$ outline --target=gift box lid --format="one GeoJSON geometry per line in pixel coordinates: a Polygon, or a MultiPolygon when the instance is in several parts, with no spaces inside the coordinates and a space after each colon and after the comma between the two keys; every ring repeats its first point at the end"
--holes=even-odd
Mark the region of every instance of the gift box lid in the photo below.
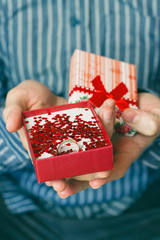
{"type": "Polygon", "coordinates": [[[122,97],[131,105],[137,107],[137,92],[136,71],[136,67],[135,65],[102,56],[76,49],[73,54],[71,60],[70,71],[69,98],[76,91],[88,93],[89,96],[92,96],[92,91],[93,93],[94,88],[91,81],[98,76],[99,76],[107,92],[110,92],[117,87],[120,83],[124,83],[128,90],[126,94],[122,97]]]}
{"type": "Polygon", "coordinates": [[[116,119],[114,128],[116,132],[132,137],[137,132],[126,124],[121,117],[121,113],[127,108],[138,108],[137,99],[136,69],[135,65],[113,59],[87,52],[76,49],[73,54],[71,59],[70,72],[69,97],[69,103],[72,103],[80,101],[83,99],[89,99],[96,107],[97,114],[103,103],[106,99],[111,98],[115,100],[116,110],[116,119]]]}

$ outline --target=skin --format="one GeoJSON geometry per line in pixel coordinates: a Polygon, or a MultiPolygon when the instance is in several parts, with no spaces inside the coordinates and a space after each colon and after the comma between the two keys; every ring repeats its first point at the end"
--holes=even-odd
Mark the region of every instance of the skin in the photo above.
{"type": "MultiPolygon", "coordinates": [[[[45,185],[52,186],[61,198],[65,198],[83,190],[89,187],[96,189],[109,182],[119,178],[123,177],[130,166],[140,155],[145,148],[150,145],[160,132],[160,99],[152,94],[142,93],[138,95],[139,103],[139,110],[131,109],[125,109],[122,115],[123,120],[130,126],[139,132],[133,137],[129,137],[114,133],[113,132],[113,128],[115,120],[115,105],[114,100],[108,99],[105,101],[99,113],[99,116],[113,144],[114,156],[114,169],[112,170],[79,176],[71,179],[64,179],[47,182],[45,185]]],[[[59,105],[67,103],[66,99],[55,96],[45,85],[33,80],[26,80],[8,92],[6,100],[6,107],[4,110],[3,115],[6,122],[6,127],[9,132],[13,132],[18,131],[19,134],[24,147],[28,150],[28,147],[24,132],[24,129],[22,125],[21,115],[23,111],[38,109],[46,107],[59,105]]]]}

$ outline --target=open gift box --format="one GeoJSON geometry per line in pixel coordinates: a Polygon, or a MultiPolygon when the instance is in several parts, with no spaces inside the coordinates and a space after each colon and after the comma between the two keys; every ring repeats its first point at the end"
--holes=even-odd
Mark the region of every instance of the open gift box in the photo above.
{"type": "Polygon", "coordinates": [[[82,101],[82,102],[46,108],[23,112],[22,117],[31,156],[37,176],[38,182],[42,182],[72,177],[85,174],[113,169],[113,160],[112,145],[108,136],[92,105],[89,101],[82,101]]]}
{"type": "Polygon", "coordinates": [[[105,99],[110,98],[115,99],[116,109],[116,118],[115,131],[119,132],[128,136],[132,136],[135,134],[135,130],[130,128],[127,124],[124,123],[121,117],[121,113],[124,109],[129,108],[137,108],[137,94],[136,73],[136,69],[135,65],[119,61],[105,57],[83,51],[76,49],[71,58],[70,73],[69,99],[69,103],[74,103],[85,99],[89,99],[97,108],[96,111],[98,112],[105,99]]]}

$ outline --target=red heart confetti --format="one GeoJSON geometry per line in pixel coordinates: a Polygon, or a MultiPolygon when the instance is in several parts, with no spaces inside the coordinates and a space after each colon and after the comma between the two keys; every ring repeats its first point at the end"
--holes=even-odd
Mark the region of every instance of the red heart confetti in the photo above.
{"type": "MultiPolygon", "coordinates": [[[[81,118],[84,114],[78,114],[73,121],[70,120],[70,116],[66,114],[56,114],[51,121],[45,117],[41,117],[41,116],[33,118],[35,124],[29,129],[30,141],[36,158],[39,158],[45,152],[54,156],[58,155],[67,154],[74,152],[72,149],[67,150],[67,151],[62,153],[58,153],[57,150],[58,145],[62,143],[63,141],[68,139],[72,139],[78,143],[83,139],[83,150],[81,147],[79,151],[84,151],[98,148],[106,146],[107,142],[102,133],[96,121],[95,117],[91,117],[92,120],[86,121],[81,118]]],[[[67,147],[71,143],[66,143],[67,147]]],[[[51,115],[50,111],[47,115],[51,115]]],[[[89,109],[85,109],[86,112],[89,109]]],[[[25,123],[29,123],[26,120],[25,123]]]]}

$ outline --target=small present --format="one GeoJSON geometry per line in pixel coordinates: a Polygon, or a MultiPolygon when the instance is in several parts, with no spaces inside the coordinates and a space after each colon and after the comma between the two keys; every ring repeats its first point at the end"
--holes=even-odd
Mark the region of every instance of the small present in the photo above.
{"type": "Polygon", "coordinates": [[[116,106],[116,120],[115,129],[116,131],[129,136],[133,136],[135,134],[135,130],[130,128],[127,124],[124,123],[121,117],[121,112],[128,107],[137,109],[137,94],[136,73],[136,69],[135,65],[119,61],[105,57],[86,52],[76,49],[71,59],[70,74],[69,99],[69,103],[73,103],[78,102],[85,99],[89,99],[97,108],[97,114],[100,108],[103,103],[107,98],[111,98],[115,100],[116,106]]]}
{"type": "Polygon", "coordinates": [[[42,182],[72,177],[85,174],[113,169],[113,160],[112,145],[108,136],[92,105],[89,101],[83,101],[78,103],[64,105],[23,112],[22,118],[29,146],[31,158],[34,165],[38,181],[38,182],[42,182]]]}

